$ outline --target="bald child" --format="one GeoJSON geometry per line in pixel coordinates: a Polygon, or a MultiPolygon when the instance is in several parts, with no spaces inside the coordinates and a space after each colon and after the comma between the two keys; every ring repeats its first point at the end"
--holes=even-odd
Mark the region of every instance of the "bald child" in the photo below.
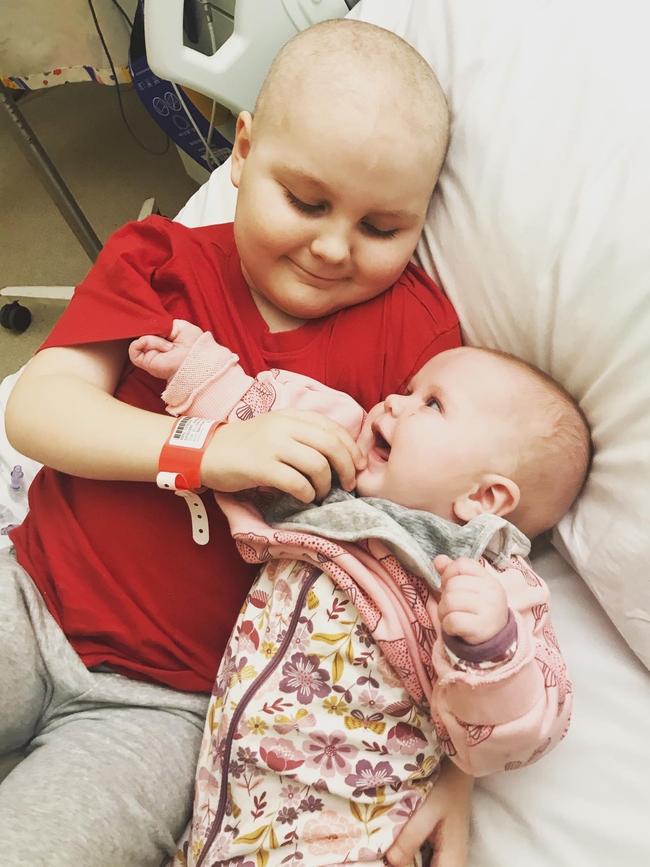
{"type": "MultiPolygon", "coordinates": [[[[197,545],[187,533],[186,508],[181,499],[156,487],[160,456],[172,430],[155,379],[128,363],[128,343],[141,334],[169,335],[174,318],[191,321],[237,353],[249,376],[277,366],[311,377],[350,395],[368,410],[387,394],[400,392],[423,362],[461,342],[457,318],[443,292],[410,262],[446,150],[449,112],[432,70],[412,48],[390,32],[360,22],[336,21],[313,27],[287,44],[272,67],[254,113],[238,117],[231,174],[239,194],[235,223],[191,229],[159,217],[127,225],[113,235],[12,394],[6,414],[6,431],[15,448],[46,465],[31,487],[29,517],[10,535],[16,551],[0,556],[0,692],[0,754],[21,748],[29,754],[0,785],[0,830],[5,865],[156,865],[171,852],[189,814],[197,752],[216,671],[256,570],[241,560],[213,496],[202,497],[211,528],[209,544],[197,545]]],[[[328,493],[332,467],[348,491],[366,460],[346,428],[317,413],[294,410],[257,417],[218,431],[202,453],[199,482],[219,493],[270,485],[307,503],[328,493]]]]}

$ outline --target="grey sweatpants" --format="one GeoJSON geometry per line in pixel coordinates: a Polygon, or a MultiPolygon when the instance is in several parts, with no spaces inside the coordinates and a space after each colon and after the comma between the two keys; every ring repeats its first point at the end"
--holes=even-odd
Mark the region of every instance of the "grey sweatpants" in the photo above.
{"type": "Polygon", "coordinates": [[[32,581],[11,555],[0,551],[0,756],[20,748],[26,756],[0,784],[0,862],[6,867],[156,867],[173,852],[175,839],[180,837],[190,813],[195,767],[209,696],[184,693],[131,680],[112,673],[88,671],[47,610],[32,581]]]}

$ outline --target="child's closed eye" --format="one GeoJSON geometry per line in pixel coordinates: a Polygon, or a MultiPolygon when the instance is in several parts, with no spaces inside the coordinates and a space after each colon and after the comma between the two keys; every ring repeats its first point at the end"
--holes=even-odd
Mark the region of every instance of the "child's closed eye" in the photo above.
{"type": "Polygon", "coordinates": [[[326,206],[324,202],[310,203],[303,201],[293,194],[289,189],[285,188],[285,195],[292,206],[302,213],[316,215],[324,212],[326,206]]]}
{"type": "Polygon", "coordinates": [[[364,231],[369,235],[380,238],[394,238],[398,231],[396,228],[390,229],[381,229],[368,222],[364,222],[361,224],[364,231]]]}

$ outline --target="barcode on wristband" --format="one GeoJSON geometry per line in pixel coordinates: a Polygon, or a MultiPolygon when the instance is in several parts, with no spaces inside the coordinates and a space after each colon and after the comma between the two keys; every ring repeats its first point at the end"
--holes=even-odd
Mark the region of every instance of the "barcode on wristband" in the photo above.
{"type": "Polygon", "coordinates": [[[176,446],[194,449],[202,449],[204,445],[209,432],[214,425],[214,420],[183,416],[178,421],[170,437],[169,442],[170,446],[176,446]]]}

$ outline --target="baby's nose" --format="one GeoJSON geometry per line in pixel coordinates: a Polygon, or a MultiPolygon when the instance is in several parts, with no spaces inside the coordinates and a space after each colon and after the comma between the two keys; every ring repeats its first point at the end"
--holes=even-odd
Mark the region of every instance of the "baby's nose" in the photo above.
{"type": "Polygon", "coordinates": [[[385,399],[384,403],[386,411],[394,417],[398,416],[402,413],[408,402],[408,397],[403,395],[391,394],[385,399]]]}

